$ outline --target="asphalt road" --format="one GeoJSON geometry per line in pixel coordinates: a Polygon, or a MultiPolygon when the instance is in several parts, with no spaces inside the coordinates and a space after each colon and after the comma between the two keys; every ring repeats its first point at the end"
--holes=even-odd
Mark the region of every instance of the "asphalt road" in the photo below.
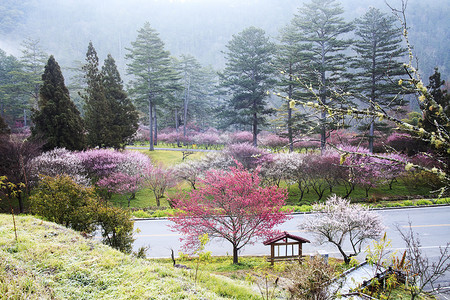
{"type": "MultiPolygon", "coordinates": [[[[434,207],[379,210],[386,228],[387,237],[392,241],[392,250],[400,252],[405,246],[395,225],[397,225],[404,230],[407,230],[411,221],[413,231],[419,236],[421,242],[423,253],[431,259],[435,259],[439,254],[439,247],[445,246],[450,240],[450,206],[434,207]]],[[[177,253],[182,250],[180,241],[181,235],[170,230],[169,226],[171,222],[167,220],[144,220],[135,222],[135,227],[140,231],[135,237],[134,249],[144,246],[148,246],[147,257],[155,258],[162,257],[170,257],[171,248],[177,253]]],[[[282,225],[278,229],[309,239],[312,243],[303,245],[304,254],[314,254],[319,250],[323,250],[331,256],[339,257],[340,255],[335,247],[329,244],[319,245],[314,242],[314,238],[306,232],[299,231],[298,227],[305,215],[294,215],[293,218],[282,225]]],[[[207,245],[206,250],[211,251],[213,255],[217,256],[222,255],[232,255],[232,250],[231,246],[227,241],[217,240],[213,240],[207,245]]],[[[248,245],[240,251],[240,255],[270,255],[270,250],[269,246],[265,246],[259,241],[252,245],[248,245]]],[[[442,286],[450,286],[450,274],[446,274],[440,281],[442,286]]],[[[365,256],[361,255],[357,258],[363,260],[365,256]]]]}

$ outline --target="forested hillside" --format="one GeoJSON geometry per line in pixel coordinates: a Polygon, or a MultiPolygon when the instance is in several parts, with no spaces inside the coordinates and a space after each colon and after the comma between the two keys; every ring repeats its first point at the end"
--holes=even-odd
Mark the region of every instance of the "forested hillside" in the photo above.
{"type": "MultiPolygon", "coordinates": [[[[172,55],[191,54],[206,66],[210,64],[216,69],[222,68],[225,62],[222,52],[233,35],[250,26],[261,27],[272,38],[278,36],[280,28],[287,24],[304,1],[290,0],[275,1],[271,0],[216,0],[212,1],[198,0],[131,0],[126,2],[118,0],[80,0],[76,1],[68,0],[30,0],[22,1],[4,0],[0,6],[0,48],[13,55],[20,55],[20,44],[25,38],[38,39],[46,52],[55,56],[61,64],[64,72],[70,67],[74,67],[74,61],[82,61],[89,41],[96,45],[100,57],[105,57],[110,52],[116,59],[120,72],[125,70],[125,50],[136,37],[138,29],[147,21],[158,31],[172,55]]],[[[409,0],[407,13],[410,30],[410,37],[418,58],[423,77],[428,78],[433,72],[433,67],[438,66],[444,79],[448,79],[450,72],[448,18],[450,3],[446,1],[429,1],[409,0]]],[[[367,11],[368,7],[373,6],[385,12],[390,10],[383,1],[357,0],[341,1],[348,21],[361,16],[367,11]]],[[[400,7],[400,0],[389,0],[390,5],[400,7]]]]}

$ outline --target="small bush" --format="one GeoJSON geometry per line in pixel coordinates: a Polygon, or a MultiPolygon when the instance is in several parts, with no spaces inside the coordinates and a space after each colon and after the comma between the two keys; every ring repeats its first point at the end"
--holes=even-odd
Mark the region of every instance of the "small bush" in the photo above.
{"type": "Polygon", "coordinates": [[[405,205],[401,202],[394,202],[392,203],[388,203],[387,202],[386,207],[402,207],[405,205]]]}
{"type": "Polygon", "coordinates": [[[316,256],[306,260],[302,265],[296,264],[291,266],[288,273],[291,280],[292,284],[288,287],[292,297],[298,299],[328,299],[330,292],[326,287],[326,283],[330,281],[335,275],[335,268],[325,263],[321,257],[316,256]]]}
{"type": "Polygon", "coordinates": [[[414,205],[413,201],[409,200],[405,200],[404,202],[403,200],[403,205],[406,206],[413,206],[414,205]]]}
{"type": "Polygon", "coordinates": [[[152,216],[149,213],[142,210],[140,210],[132,212],[132,215],[137,218],[149,218],[152,216]]]}
{"type": "Polygon", "coordinates": [[[37,187],[34,194],[30,196],[30,207],[32,212],[44,218],[49,221],[64,225],[78,231],[91,232],[95,230],[95,223],[96,219],[94,206],[96,202],[96,197],[93,189],[75,183],[73,179],[67,175],[60,175],[62,176],[50,177],[46,176],[42,178],[37,187]]]}
{"type": "Polygon", "coordinates": [[[98,223],[101,227],[101,232],[103,239],[103,243],[121,251],[125,253],[131,253],[132,248],[132,244],[134,240],[133,236],[133,223],[130,212],[116,207],[100,206],[98,209],[98,223]]]}
{"type": "Polygon", "coordinates": [[[440,199],[437,199],[435,203],[438,204],[450,204],[450,198],[444,198],[440,199]]]}
{"type": "Polygon", "coordinates": [[[421,199],[422,200],[417,200],[415,203],[416,207],[417,206],[432,205],[433,203],[433,202],[429,200],[421,199]]]}
{"type": "Polygon", "coordinates": [[[295,209],[299,207],[298,206],[286,205],[282,207],[281,210],[283,212],[294,212],[297,210],[295,209]]]}
{"type": "Polygon", "coordinates": [[[76,183],[67,175],[53,177],[45,177],[40,181],[35,193],[30,198],[30,205],[32,212],[48,220],[71,228],[78,231],[91,232],[95,230],[97,225],[99,225],[102,233],[104,243],[119,250],[127,253],[131,252],[133,225],[130,213],[120,208],[102,206],[96,197],[93,189],[82,186],[76,183]]]}
{"type": "Polygon", "coordinates": [[[295,212],[309,212],[311,211],[313,207],[310,205],[300,205],[302,206],[297,206],[295,210],[295,212]]]}

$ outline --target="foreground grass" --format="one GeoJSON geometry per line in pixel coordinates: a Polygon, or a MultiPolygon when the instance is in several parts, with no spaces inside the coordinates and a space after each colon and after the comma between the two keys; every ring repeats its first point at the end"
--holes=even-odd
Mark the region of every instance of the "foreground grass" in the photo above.
{"type": "Polygon", "coordinates": [[[256,299],[257,297],[248,285],[230,280],[224,281],[213,275],[204,276],[201,282],[194,284],[189,271],[175,269],[170,266],[137,258],[122,253],[92,240],[83,238],[79,233],[56,224],[39,220],[30,216],[20,216],[16,218],[18,231],[18,243],[15,242],[11,215],[0,215],[0,299],[206,299],[256,299]]]}

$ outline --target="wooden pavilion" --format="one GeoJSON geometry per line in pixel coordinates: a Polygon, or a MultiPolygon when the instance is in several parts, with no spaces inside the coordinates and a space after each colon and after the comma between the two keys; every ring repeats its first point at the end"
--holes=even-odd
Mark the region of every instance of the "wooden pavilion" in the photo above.
{"type": "Polygon", "coordinates": [[[275,261],[284,260],[289,260],[298,259],[301,263],[302,251],[302,243],[310,243],[310,241],[304,238],[294,235],[287,233],[289,232],[284,231],[283,233],[263,242],[264,245],[271,245],[271,255],[269,259],[268,259],[271,263],[273,265],[275,261]]]}

